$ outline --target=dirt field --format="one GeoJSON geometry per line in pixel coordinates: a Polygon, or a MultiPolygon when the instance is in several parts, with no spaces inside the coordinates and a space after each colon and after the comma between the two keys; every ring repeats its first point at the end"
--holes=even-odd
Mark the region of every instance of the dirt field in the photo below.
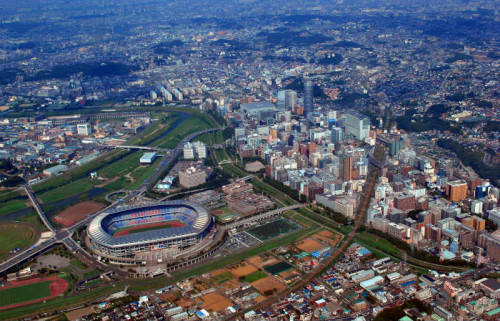
{"type": "Polygon", "coordinates": [[[309,254],[317,250],[324,248],[326,246],[311,238],[307,238],[302,240],[301,240],[296,247],[300,250],[305,252],[309,254]]]}
{"type": "Polygon", "coordinates": [[[220,284],[214,284],[214,285],[219,287],[221,292],[224,292],[228,290],[238,288],[241,284],[241,283],[238,278],[237,279],[236,277],[232,279],[220,284]]]}
{"type": "Polygon", "coordinates": [[[263,254],[258,256],[252,257],[246,260],[250,263],[258,267],[259,268],[261,268],[266,265],[271,265],[280,261],[275,258],[267,254],[263,254]]]}
{"type": "Polygon", "coordinates": [[[258,270],[257,268],[245,261],[238,263],[227,268],[234,276],[239,278],[239,277],[248,275],[258,270]]]}
{"type": "Polygon", "coordinates": [[[186,309],[193,305],[195,302],[189,298],[187,297],[182,297],[174,303],[177,303],[175,304],[182,307],[186,309]]]}
{"type": "Polygon", "coordinates": [[[53,281],[49,286],[50,292],[50,296],[48,297],[38,299],[29,301],[22,302],[6,306],[0,307],[0,310],[4,310],[16,307],[33,304],[39,302],[45,301],[53,298],[63,293],[67,290],[69,285],[67,281],[63,279],[61,279],[57,276],[42,279],[40,278],[34,278],[26,280],[18,281],[13,281],[10,286],[1,287],[4,289],[36,283],[38,282],[53,281]]]}
{"type": "Polygon", "coordinates": [[[251,283],[252,287],[253,287],[259,291],[263,296],[266,291],[274,291],[274,293],[282,291],[286,286],[280,282],[275,278],[271,276],[269,276],[251,283]]]}
{"type": "Polygon", "coordinates": [[[299,272],[293,268],[286,271],[280,273],[279,276],[284,279],[291,276],[296,275],[300,275],[300,272],[299,272]]]}
{"type": "Polygon", "coordinates": [[[253,299],[256,303],[259,303],[266,300],[266,298],[264,296],[260,295],[256,297],[253,299]]]}
{"type": "Polygon", "coordinates": [[[312,237],[318,240],[329,243],[332,247],[333,246],[337,245],[340,241],[342,237],[342,236],[336,233],[332,233],[331,231],[323,230],[313,235],[312,237]]]}
{"type": "Polygon", "coordinates": [[[84,316],[91,314],[95,312],[93,308],[94,307],[86,307],[82,308],[70,311],[71,312],[66,312],[65,314],[68,320],[74,320],[82,318],[84,316]]]}
{"type": "Polygon", "coordinates": [[[173,302],[179,298],[181,297],[180,293],[176,291],[171,291],[173,292],[170,292],[163,294],[159,296],[163,301],[168,302],[173,302]]]}
{"type": "Polygon", "coordinates": [[[90,214],[92,214],[104,208],[106,206],[100,203],[89,201],[85,201],[87,202],[82,202],[74,205],[66,209],[53,218],[56,222],[66,227],[71,226],[85,218],[90,214]]]}
{"type": "Polygon", "coordinates": [[[202,307],[208,311],[213,311],[218,312],[223,310],[227,308],[228,307],[233,305],[233,303],[222,295],[218,293],[214,292],[208,294],[201,297],[202,302],[202,307]]]}
{"type": "Polygon", "coordinates": [[[283,272],[278,275],[280,279],[281,280],[286,283],[291,283],[296,282],[300,277],[301,273],[296,270],[293,268],[289,270],[283,272]],[[286,279],[290,277],[293,277],[287,282],[286,279]],[[292,278],[296,276],[299,278],[292,278]]]}

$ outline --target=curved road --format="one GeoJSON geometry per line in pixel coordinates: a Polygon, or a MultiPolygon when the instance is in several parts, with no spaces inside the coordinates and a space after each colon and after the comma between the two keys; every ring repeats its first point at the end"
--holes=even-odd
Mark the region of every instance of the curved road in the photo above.
{"type": "MultiPolygon", "coordinates": [[[[79,228],[89,223],[93,217],[89,217],[70,227],[58,230],[52,230],[56,233],[52,238],[36,246],[31,247],[1,263],[0,264],[0,274],[15,266],[24,262],[49,249],[53,246],[59,243],[64,244],[73,251],[78,251],[81,247],[69,236],[79,228]]],[[[211,128],[193,133],[183,139],[176,148],[162,158],[162,160],[150,177],[134,190],[121,200],[121,202],[117,202],[100,211],[99,213],[112,209],[131,200],[137,196],[143,193],[155,184],[155,183],[166,170],[180,155],[185,144],[198,136],[208,133],[224,129],[225,127],[211,128]]],[[[36,208],[39,205],[34,194],[32,200],[36,208]]],[[[44,215],[42,211],[41,217],[43,222],[44,215]]],[[[27,188],[28,195],[31,190],[27,188]]]]}

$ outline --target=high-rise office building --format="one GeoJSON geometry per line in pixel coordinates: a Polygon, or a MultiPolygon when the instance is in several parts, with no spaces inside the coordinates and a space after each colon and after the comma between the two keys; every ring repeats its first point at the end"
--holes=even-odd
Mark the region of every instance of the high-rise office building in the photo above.
{"type": "Polygon", "coordinates": [[[295,106],[297,102],[297,94],[295,91],[291,90],[286,90],[285,95],[285,109],[288,110],[292,110],[295,106]]]}
{"type": "Polygon", "coordinates": [[[285,97],[287,90],[281,90],[277,92],[277,96],[276,105],[279,110],[284,110],[285,108],[285,97]]]}
{"type": "Polygon", "coordinates": [[[313,83],[310,81],[306,81],[304,84],[304,116],[307,116],[313,109],[313,83]]]}
{"type": "Polygon", "coordinates": [[[370,132],[370,119],[365,116],[360,116],[352,114],[346,114],[345,121],[345,131],[346,135],[351,135],[362,141],[369,136],[370,132]]]}
{"type": "Polygon", "coordinates": [[[331,141],[335,143],[337,143],[343,141],[343,132],[341,128],[337,127],[332,127],[331,132],[331,141]]]}

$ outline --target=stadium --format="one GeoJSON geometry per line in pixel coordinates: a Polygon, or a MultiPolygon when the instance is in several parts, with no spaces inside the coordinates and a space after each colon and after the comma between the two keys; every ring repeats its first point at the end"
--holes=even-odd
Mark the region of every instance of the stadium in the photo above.
{"type": "Polygon", "coordinates": [[[163,202],[143,205],[130,206],[109,211],[96,216],[89,225],[87,232],[90,248],[97,254],[115,258],[132,258],[139,253],[143,253],[158,250],[174,249],[180,251],[197,244],[209,233],[214,225],[214,220],[204,207],[182,200],[163,202]]]}

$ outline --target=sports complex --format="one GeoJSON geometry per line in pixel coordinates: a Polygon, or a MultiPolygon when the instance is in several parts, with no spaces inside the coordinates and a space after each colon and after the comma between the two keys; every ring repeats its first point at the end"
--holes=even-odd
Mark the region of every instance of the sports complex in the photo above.
{"type": "Polygon", "coordinates": [[[181,200],[153,203],[142,205],[122,207],[98,215],[90,224],[87,231],[88,239],[91,250],[97,254],[113,258],[131,258],[140,253],[164,250],[172,250],[179,251],[195,245],[202,241],[205,236],[210,233],[214,225],[214,220],[206,209],[202,206],[181,200]]]}

